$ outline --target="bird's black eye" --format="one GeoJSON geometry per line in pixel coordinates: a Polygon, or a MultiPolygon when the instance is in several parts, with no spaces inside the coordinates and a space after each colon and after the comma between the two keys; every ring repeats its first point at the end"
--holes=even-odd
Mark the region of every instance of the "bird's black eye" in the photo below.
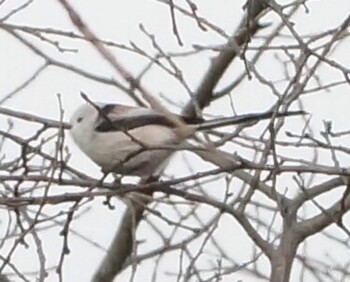
{"type": "Polygon", "coordinates": [[[78,117],[76,121],[78,122],[76,123],[80,123],[83,119],[84,118],[80,117],[79,118],[78,117]]]}

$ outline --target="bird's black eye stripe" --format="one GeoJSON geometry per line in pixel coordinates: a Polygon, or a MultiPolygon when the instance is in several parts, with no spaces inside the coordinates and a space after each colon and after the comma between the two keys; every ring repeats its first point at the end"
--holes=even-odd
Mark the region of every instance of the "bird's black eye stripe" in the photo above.
{"type": "Polygon", "coordinates": [[[84,119],[82,117],[78,117],[77,119],[77,123],[79,123],[84,119]]]}

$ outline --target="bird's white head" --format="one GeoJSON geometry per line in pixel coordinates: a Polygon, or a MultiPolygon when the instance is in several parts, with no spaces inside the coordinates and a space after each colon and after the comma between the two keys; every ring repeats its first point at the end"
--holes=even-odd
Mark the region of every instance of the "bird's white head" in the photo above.
{"type": "Polygon", "coordinates": [[[70,122],[71,126],[71,131],[70,131],[75,142],[79,144],[82,140],[91,138],[94,133],[94,129],[99,115],[98,111],[92,106],[87,103],[82,105],[75,111],[71,117],[70,122]]]}

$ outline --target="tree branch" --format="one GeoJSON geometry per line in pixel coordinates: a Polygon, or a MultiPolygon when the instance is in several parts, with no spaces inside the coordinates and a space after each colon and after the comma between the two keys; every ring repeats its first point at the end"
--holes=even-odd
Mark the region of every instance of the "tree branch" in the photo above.
{"type": "Polygon", "coordinates": [[[198,111],[200,111],[212,102],[214,89],[224,74],[226,70],[233,60],[239,55],[244,45],[249,42],[250,38],[261,28],[257,21],[259,17],[258,16],[266,7],[264,1],[256,0],[248,1],[247,9],[247,13],[245,17],[234,34],[223,47],[222,50],[217,57],[213,59],[211,65],[207,71],[191,100],[183,110],[183,115],[194,116],[198,115],[198,111]]]}

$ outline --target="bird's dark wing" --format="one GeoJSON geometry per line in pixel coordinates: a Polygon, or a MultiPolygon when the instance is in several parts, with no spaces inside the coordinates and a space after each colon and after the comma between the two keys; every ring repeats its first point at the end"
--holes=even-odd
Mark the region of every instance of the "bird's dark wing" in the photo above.
{"type": "MultiPolygon", "coordinates": [[[[99,132],[120,131],[126,131],[134,129],[140,127],[148,125],[160,125],[170,127],[174,127],[174,125],[168,118],[163,115],[156,112],[151,109],[145,108],[127,107],[127,108],[112,104],[108,104],[100,108],[99,119],[95,128],[95,130],[99,132]]],[[[184,122],[188,124],[195,124],[202,123],[204,120],[200,118],[192,118],[176,115],[180,119],[184,122]]]]}

